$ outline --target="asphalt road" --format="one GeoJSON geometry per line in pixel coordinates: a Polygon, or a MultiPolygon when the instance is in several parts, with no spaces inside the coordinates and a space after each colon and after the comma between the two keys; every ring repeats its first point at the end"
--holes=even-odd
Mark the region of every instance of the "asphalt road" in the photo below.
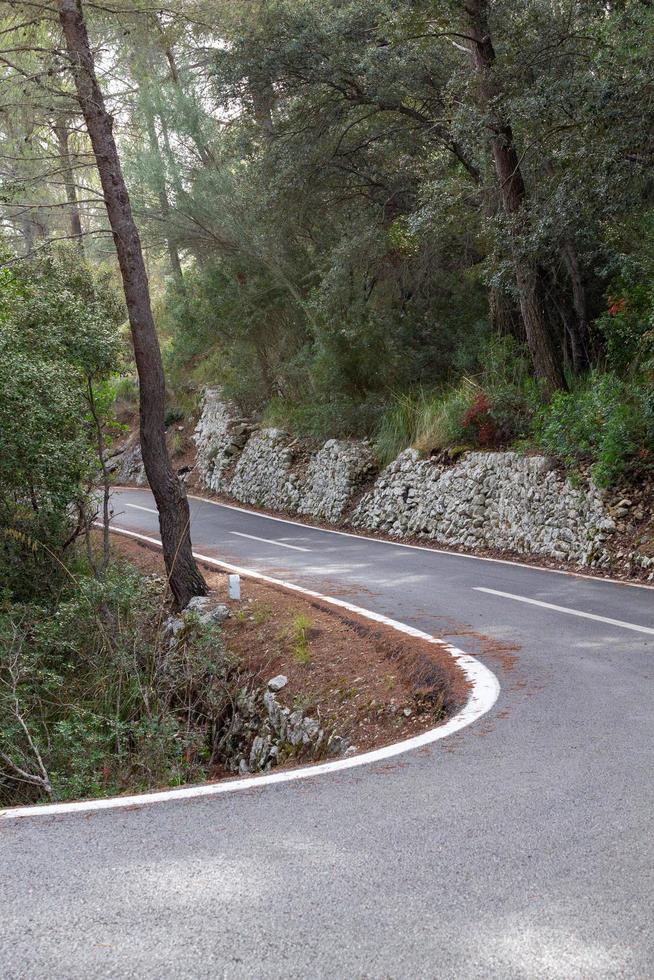
{"type": "MultiPolygon", "coordinates": [[[[497,674],[503,689],[493,711],[464,731],[387,763],[224,796],[88,814],[9,820],[0,824],[0,977],[9,978],[169,977],[288,978],[654,978],[654,777],[654,590],[334,534],[193,500],[193,537],[196,550],[356,603],[450,640],[485,663],[497,674]]],[[[115,493],[115,524],[152,534],[158,525],[149,493],[134,490],[115,493]]]]}

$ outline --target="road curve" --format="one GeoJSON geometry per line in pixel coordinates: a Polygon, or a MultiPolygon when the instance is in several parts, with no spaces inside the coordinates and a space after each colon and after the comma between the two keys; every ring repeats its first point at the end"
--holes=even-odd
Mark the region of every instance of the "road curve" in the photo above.
{"type": "MultiPolygon", "coordinates": [[[[387,763],[219,797],[172,802],[143,808],[10,821],[0,824],[0,977],[212,977],[373,978],[438,977],[649,978],[654,976],[653,748],[654,590],[343,535],[193,499],[193,537],[196,550],[354,603],[444,638],[485,662],[499,677],[503,690],[493,712],[460,733],[387,763]]],[[[153,535],[158,523],[148,491],[120,491],[114,494],[115,525],[153,535]]]]}

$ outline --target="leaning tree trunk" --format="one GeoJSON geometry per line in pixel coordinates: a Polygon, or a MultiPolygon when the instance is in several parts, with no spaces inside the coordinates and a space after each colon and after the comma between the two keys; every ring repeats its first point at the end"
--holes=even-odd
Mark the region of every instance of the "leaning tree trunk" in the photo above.
{"type": "Polygon", "coordinates": [[[526,190],[510,122],[491,108],[495,93],[492,72],[496,57],[489,29],[487,0],[463,0],[463,8],[467,18],[471,42],[470,50],[473,64],[480,77],[480,96],[484,109],[490,111],[490,146],[504,212],[509,220],[512,257],[522,317],[524,323],[527,341],[536,374],[542,378],[551,390],[566,387],[561,356],[551,333],[544,306],[545,290],[537,264],[524,255],[517,241],[517,230],[520,219],[525,214],[526,190]]]}
{"type": "Polygon", "coordinates": [[[189,506],[184,488],[173,470],[166,446],[164,422],[165,383],[161,355],[150,304],[148,283],[138,231],[135,224],[112,130],[112,118],[107,111],[97,78],[80,0],[58,0],[59,18],[72,64],[78,100],[90,137],[99,172],[109,220],[113,232],[126,300],[140,385],[140,437],[145,470],[157,504],[164,557],[171,589],[178,607],[183,608],[194,595],[206,594],[206,585],[192,555],[189,506]]]}

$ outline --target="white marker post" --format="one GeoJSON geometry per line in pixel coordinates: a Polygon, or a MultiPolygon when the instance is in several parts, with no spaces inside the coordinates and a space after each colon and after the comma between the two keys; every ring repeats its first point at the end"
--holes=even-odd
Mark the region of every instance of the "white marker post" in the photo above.
{"type": "Polygon", "coordinates": [[[229,599],[240,600],[241,596],[240,581],[240,575],[236,574],[228,574],[228,595],[229,599]]]}

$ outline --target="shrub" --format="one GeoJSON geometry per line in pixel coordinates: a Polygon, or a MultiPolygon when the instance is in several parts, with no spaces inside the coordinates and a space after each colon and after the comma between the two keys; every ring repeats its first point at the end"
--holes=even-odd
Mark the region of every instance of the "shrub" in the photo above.
{"type": "Polygon", "coordinates": [[[620,374],[626,372],[639,363],[644,365],[654,357],[654,290],[646,273],[642,272],[643,280],[639,279],[631,269],[631,274],[627,271],[613,283],[607,299],[607,310],[596,320],[596,327],[604,339],[608,366],[620,374]]]}
{"type": "Polygon", "coordinates": [[[429,451],[459,445],[467,441],[467,434],[464,419],[480,392],[478,385],[471,379],[465,378],[455,387],[450,389],[443,394],[425,400],[418,416],[414,443],[415,447],[423,451],[429,451]]]}
{"type": "Polygon", "coordinates": [[[466,430],[471,429],[475,432],[475,442],[481,446],[488,447],[497,444],[497,427],[491,415],[491,404],[485,392],[480,392],[474,399],[471,406],[467,409],[462,418],[462,425],[466,430]]]}
{"type": "Polygon", "coordinates": [[[62,799],[142,789],[205,777],[221,735],[232,715],[234,694],[245,682],[237,661],[225,651],[218,626],[203,626],[197,617],[190,617],[173,645],[164,629],[164,582],[142,575],[130,564],[113,563],[102,583],[87,574],[78,574],[53,605],[0,603],[0,805],[40,800],[48,793],[43,774],[47,774],[51,798],[62,799]],[[33,778],[25,780],[18,768],[33,778]]]}
{"type": "Polygon", "coordinates": [[[18,599],[33,598],[37,589],[44,593],[57,587],[62,558],[77,530],[72,516],[83,513],[89,485],[97,478],[98,464],[91,410],[104,419],[104,381],[120,366],[122,343],[118,333],[113,295],[74,254],[44,253],[39,261],[19,263],[0,272],[0,528],[0,583],[18,599]]]}
{"type": "Polygon", "coordinates": [[[272,399],[265,410],[262,420],[263,424],[283,428],[295,435],[323,441],[330,438],[362,438],[371,431],[379,414],[379,400],[372,397],[360,403],[342,396],[294,403],[291,400],[277,397],[272,399]]]}
{"type": "Polygon", "coordinates": [[[598,486],[607,487],[616,482],[624,473],[637,468],[652,465],[652,447],[654,439],[654,391],[651,385],[620,379],[614,373],[603,374],[594,372],[568,393],[556,393],[549,404],[537,416],[534,429],[536,439],[540,446],[571,467],[585,461],[592,463],[592,476],[598,486]]]}
{"type": "Polygon", "coordinates": [[[413,443],[416,437],[418,421],[421,409],[425,401],[424,392],[399,394],[394,397],[390,405],[383,413],[377,428],[374,443],[376,454],[382,465],[387,465],[405,449],[413,443]]]}
{"type": "Polygon", "coordinates": [[[184,421],[184,414],[177,406],[171,407],[166,410],[164,418],[164,426],[167,430],[171,425],[184,421]]]}
{"type": "Polygon", "coordinates": [[[507,445],[529,434],[534,414],[541,405],[542,399],[538,385],[531,376],[528,356],[512,338],[498,338],[487,343],[478,356],[483,368],[475,377],[464,376],[455,386],[436,392],[428,393],[424,391],[396,396],[382,417],[375,439],[376,448],[383,464],[389,462],[410,444],[425,452],[463,445],[490,447],[507,445]]]}

